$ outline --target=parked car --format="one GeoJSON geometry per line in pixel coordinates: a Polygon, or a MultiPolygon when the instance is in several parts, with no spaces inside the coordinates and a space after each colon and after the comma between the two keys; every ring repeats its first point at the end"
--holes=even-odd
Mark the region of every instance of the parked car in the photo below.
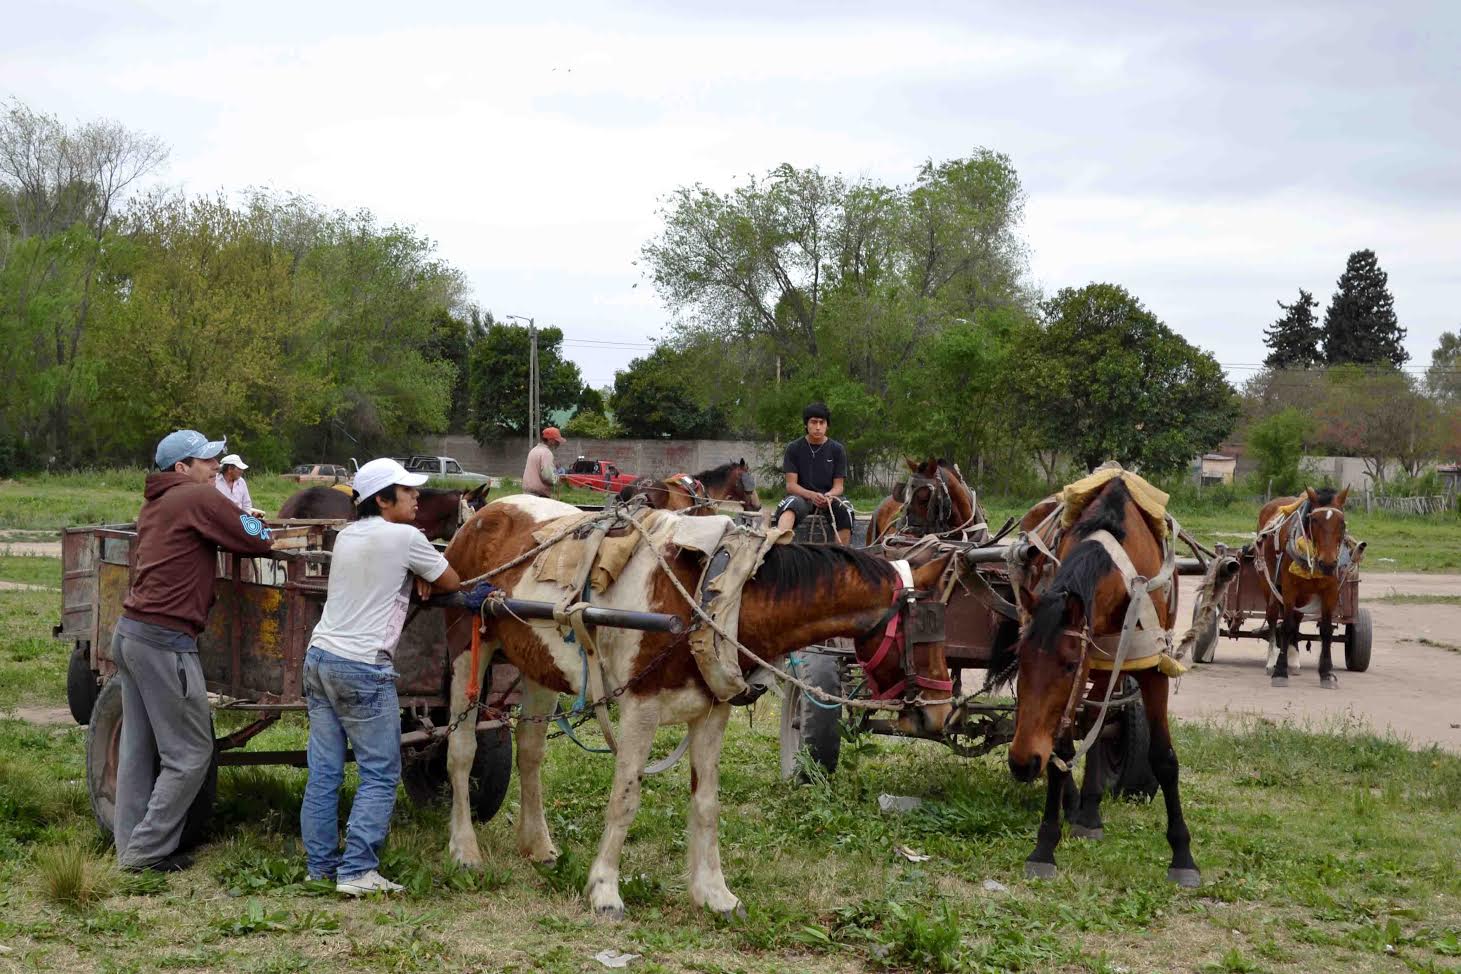
{"type": "Polygon", "coordinates": [[[305,485],[330,485],[349,482],[352,477],[352,472],[343,465],[323,463],[298,464],[282,476],[286,479],[305,485]]]}
{"type": "Polygon", "coordinates": [[[604,460],[591,460],[579,457],[568,469],[563,478],[570,485],[607,493],[616,493],[636,480],[636,475],[623,473],[611,462],[604,460]]]}
{"type": "Polygon", "coordinates": [[[402,462],[408,471],[428,474],[431,478],[453,481],[459,481],[475,485],[485,483],[494,488],[500,486],[500,479],[480,473],[464,470],[458,461],[451,457],[415,455],[402,462]]]}

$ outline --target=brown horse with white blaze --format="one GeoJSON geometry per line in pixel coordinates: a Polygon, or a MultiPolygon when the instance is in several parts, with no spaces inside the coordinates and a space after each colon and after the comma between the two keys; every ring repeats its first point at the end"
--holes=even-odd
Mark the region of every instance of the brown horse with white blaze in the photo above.
{"type": "MultiPolygon", "coordinates": [[[[1012,774],[1021,781],[1033,781],[1045,770],[1048,794],[1035,848],[1027,859],[1026,874],[1042,878],[1056,875],[1054,851],[1061,839],[1061,807],[1073,792],[1068,764],[1075,754],[1073,735],[1079,723],[1082,699],[1103,700],[1113,672],[1092,667],[1092,646],[1103,637],[1119,637],[1132,599],[1130,581],[1105,545],[1117,544],[1140,579],[1157,579],[1164,568],[1164,544],[1119,477],[1104,486],[1071,527],[1064,531],[1054,552],[1060,564],[1048,586],[1034,602],[1033,614],[1016,648],[1018,659],[1016,727],[1008,758],[1012,774]],[[1083,692],[1089,675],[1092,685],[1089,695],[1083,692]]],[[[1190,852],[1190,837],[1179,800],[1178,765],[1168,725],[1169,677],[1156,665],[1129,671],[1139,684],[1150,732],[1150,765],[1163,793],[1168,822],[1167,837],[1173,854],[1167,878],[1187,888],[1200,885],[1200,874],[1190,852]]],[[[1094,766],[1089,766],[1078,813],[1072,816],[1072,835],[1100,835],[1099,803],[1101,788],[1088,785],[1094,766]]],[[[1172,629],[1175,599],[1152,598],[1157,621],[1164,630],[1172,629]]],[[[1026,523],[1039,523],[1054,505],[1046,500],[1026,517],[1026,523]]]]}
{"type": "MultiPolygon", "coordinates": [[[[688,636],[602,627],[594,635],[604,694],[619,693],[615,771],[598,852],[589,873],[586,894],[595,913],[619,918],[624,910],[618,880],[621,849],[639,804],[640,784],[656,728],[663,724],[688,723],[691,770],[687,852],[692,902],[726,915],[740,909],[740,900],[726,887],[718,847],[718,761],[731,706],[711,694],[689,649],[688,636]]],[[[900,720],[914,733],[939,728],[948,715],[951,684],[941,642],[905,646],[903,654],[886,652],[882,645],[891,609],[909,597],[897,568],[888,562],[842,547],[775,545],[742,591],[738,639],[768,662],[801,647],[839,636],[855,637],[857,658],[872,668],[871,678],[885,686],[906,680],[911,688],[900,720]]],[[[516,728],[521,804],[517,825],[518,851],[535,862],[553,862],[558,855],[544,814],[541,775],[547,720],[560,693],[580,694],[588,674],[580,648],[551,623],[533,625],[514,618],[489,620],[482,636],[484,662],[498,648],[523,674],[522,711],[516,728]]],[[[486,506],[451,542],[446,557],[463,578],[479,575],[535,548],[534,532],[579,511],[551,499],[515,495],[486,506]]],[[[593,605],[674,614],[688,623],[692,616],[649,543],[640,543],[611,585],[592,593],[593,605]]],[[[457,862],[474,867],[482,861],[470,818],[467,783],[476,743],[469,720],[448,738],[448,768],[453,790],[450,853],[457,862]]],[[[492,581],[517,598],[557,601],[562,593],[533,576],[529,561],[499,573],[492,581]]],[[[667,544],[659,551],[682,586],[693,593],[705,557],[667,544]]],[[[463,652],[453,661],[452,712],[465,710],[471,655],[463,652]]],[[[947,557],[910,571],[914,589],[932,589],[949,562],[947,557]]],[[[646,527],[676,515],[652,511],[643,516],[646,527]]]]}
{"type": "Polygon", "coordinates": [[[1262,508],[1258,521],[1257,559],[1268,590],[1266,617],[1276,647],[1270,661],[1272,687],[1287,686],[1292,655],[1295,665],[1300,624],[1306,612],[1318,612],[1321,643],[1319,678],[1322,689],[1338,689],[1331,653],[1335,617],[1343,571],[1347,558],[1345,509],[1348,487],[1336,493],[1332,488],[1308,489],[1302,497],[1277,497],[1262,508]],[[1294,509],[1275,524],[1283,508],[1294,509]]]}

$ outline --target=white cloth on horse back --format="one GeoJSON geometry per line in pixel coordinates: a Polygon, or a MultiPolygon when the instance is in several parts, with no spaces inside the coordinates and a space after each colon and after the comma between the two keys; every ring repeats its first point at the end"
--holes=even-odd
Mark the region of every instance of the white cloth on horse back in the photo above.
{"type": "Polygon", "coordinates": [[[407,615],[412,574],[433,582],[449,568],[447,561],[413,524],[396,524],[379,517],[369,517],[346,526],[336,537],[331,563],[326,603],[320,620],[311,637],[310,644],[339,657],[369,664],[391,663],[407,615]]]}
{"type": "Polygon", "coordinates": [[[525,491],[542,496],[548,495],[557,479],[552,452],[546,444],[540,442],[529,451],[523,477],[523,487],[525,491]]]}

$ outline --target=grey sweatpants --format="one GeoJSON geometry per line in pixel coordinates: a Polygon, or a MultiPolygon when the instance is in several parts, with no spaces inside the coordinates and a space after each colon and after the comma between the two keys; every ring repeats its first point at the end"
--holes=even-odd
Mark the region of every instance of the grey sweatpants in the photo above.
{"type": "Polygon", "coordinates": [[[113,653],[123,694],[123,717],[117,770],[114,836],[119,865],[138,869],[157,862],[177,850],[189,808],[205,780],[214,750],[209,704],[202,670],[197,654],[162,649],[119,633],[113,642],[113,653]]]}

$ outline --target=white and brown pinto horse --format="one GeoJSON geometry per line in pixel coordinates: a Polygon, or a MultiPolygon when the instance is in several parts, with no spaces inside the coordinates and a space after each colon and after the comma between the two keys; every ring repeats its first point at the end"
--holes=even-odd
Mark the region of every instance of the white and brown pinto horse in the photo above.
{"type": "MultiPolygon", "coordinates": [[[[666,724],[689,724],[690,786],[687,853],[690,897],[695,904],[726,915],[740,909],[740,900],[725,886],[718,846],[718,764],[730,707],[708,691],[690,651],[687,636],[602,627],[594,635],[608,693],[620,688],[615,772],[598,852],[589,872],[586,893],[595,913],[622,917],[619,872],[622,845],[639,806],[641,779],[657,727],[666,724]]],[[[940,729],[949,711],[950,682],[942,642],[922,644],[892,654],[882,645],[893,608],[908,597],[899,573],[891,563],[841,547],[778,545],[743,589],[739,625],[739,640],[764,659],[773,660],[793,650],[839,636],[855,637],[857,659],[872,661],[870,677],[884,687],[907,680],[909,703],[899,720],[910,733],[940,729]]],[[[518,850],[533,862],[550,863],[559,855],[545,819],[541,781],[547,717],[560,693],[582,693],[586,667],[577,645],[566,642],[557,626],[505,618],[489,621],[483,637],[483,661],[498,647],[523,674],[522,721],[516,726],[521,804],[517,825],[518,850]]],[[[477,576],[536,547],[534,532],[579,510],[554,500],[519,495],[488,504],[453,539],[446,556],[461,577],[477,576]]],[[[641,544],[612,584],[591,594],[594,605],[673,614],[690,623],[692,614],[659,565],[650,544],[641,544]]],[[[450,853],[458,863],[476,867],[482,860],[470,817],[467,785],[476,739],[468,720],[449,738],[448,767],[453,792],[450,853]]],[[[514,597],[558,602],[562,590],[533,578],[530,560],[492,579],[514,597]]],[[[693,593],[705,559],[697,553],[669,546],[662,553],[683,586],[693,593]]],[[[465,709],[471,655],[462,652],[453,663],[452,712],[465,709]]],[[[947,564],[947,557],[910,571],[914,589],[932,590],[947,564]]]]}

